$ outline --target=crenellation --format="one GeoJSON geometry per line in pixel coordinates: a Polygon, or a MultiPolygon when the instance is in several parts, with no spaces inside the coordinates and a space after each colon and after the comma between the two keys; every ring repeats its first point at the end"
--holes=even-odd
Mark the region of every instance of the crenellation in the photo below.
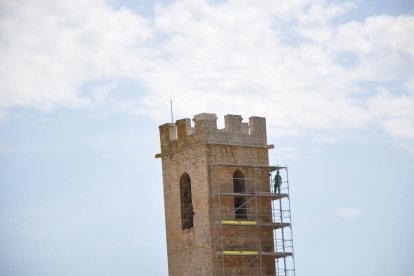
{"type": "Polygon", "coordinates": [[[177,138],[177,126],[175,125],[170,124],[172,125],[169,128],[169,141],[176,140],[177,138]]]}
{"type": "Polygon", "coordinates": [[[169,144],[170,142],[171,141],[176,139],[176,127],[174,124],[170,123],[167,123],[160,126],[159,125],[160,135],[160,139],[161,147],[163,148],[169,144]]]}
{"type": "Polygon", "coordinates": [[[237,133],[242,133],[242,117],[239,115],[233,115],[229,114],[224,116],[225,122],[225,130],[226,132],[237,133]]]}
{"type": "Polygon", "coordinates": [[[217,118],[216,114],[210,113],[201,113],[194,116],[193,120],[195,123],[195,127],[196,131],[200,134],[206,134],[217,131],[217,118]]]}
{"type": "Polygon", "coordinates": [[[187,118],[179,120],[176,121],[178,139],[181,140],[186,140],[188,135],[189,135],[188,131],[191,127],[191,120],[187,118]]]}
{"type": "Polygon", "coordinates": [[[213,113],[201,113],[194,116],[193,120],[195,125],[193,128],[191,125],[191,120],[188,118],[177,120],[175,124],[168,123],[160,126],[161,147],[164,154],[172,153],[185,147],[190,147],[201,143],[212,144],[230,144],[243,146],[262,147],[267,147],[266,128],[266,122],[264,117],[250,117],[248,122],[242,122],[242,116],[229,114],[224,116],[225,127],[222,129],[217,129],[217,116],[213,113]]]}
{"type": "Polygon", "coordinates": [[[266,128],[266,121],[264,117],[259,117],[255,116],[249,118],[250,134],[258,140],[266,145],[267,145],[266,128]]]}

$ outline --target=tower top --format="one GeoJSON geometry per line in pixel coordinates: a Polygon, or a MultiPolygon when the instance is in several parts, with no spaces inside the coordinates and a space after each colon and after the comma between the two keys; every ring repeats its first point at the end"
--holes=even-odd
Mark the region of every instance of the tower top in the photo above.
{"type": "Polygon", "coordinates": [[[243,118],[239,115],[233,115],[229,114],[224,116],[225,127],[222,129],[217,129],[217,116],[213,113],[201,113],[193,116],[194,127],[191,126],[191,120],[188,118],[176,120],[175,124],[171,123],[167,123],[159,126],[160,131],[161,149],[161,155],[173,153],[187,147],[200,144],[209,144],[228,145],[258,147],[267,147],[266,126],[266,121],[264,117],[260,117],[254,116],[249,118],[249,122],[242,122],[243,118]]]}

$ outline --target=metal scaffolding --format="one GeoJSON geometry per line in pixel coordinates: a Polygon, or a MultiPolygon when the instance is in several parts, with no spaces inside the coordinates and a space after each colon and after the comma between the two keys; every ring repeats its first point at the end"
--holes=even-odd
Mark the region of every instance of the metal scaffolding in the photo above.
{"type": "Polygon", "coordinates": [[[212,226],[213,248],[216,253],[215,265],[216,275],[227,276],[233,275],[282,276],[295,276],[295,267],[289,190],[288,171],[287,166],[260,166],[237,164],[210,164],[210,174],[212,201],[212,226]],[[283,172],[284,180],[279,190],[275,190],[273,183],[273,176],[275,171],[283,172]],[[243,172],[242,176],[234,177],[233,172],[238,169],[243,172]]]}

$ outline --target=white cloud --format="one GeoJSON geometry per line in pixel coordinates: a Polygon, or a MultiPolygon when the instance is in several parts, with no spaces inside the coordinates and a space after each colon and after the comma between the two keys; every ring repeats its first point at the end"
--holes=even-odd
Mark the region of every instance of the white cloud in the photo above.
{"type": "Polygon", "coordinates": [[[359,208],[340,208],[342,209],[338,209],[335,211],[335,215],[341,218],[348,219],[354,219],[358,217],[365,212],[363,209],[359,208]]]}
{"type": "Polygon", "coordinates": [[[99,79],[133,75],[135,70],[144,70],[145,63],[140,67],[128,60],[149,56],[148,49],[136,45],[144,42],[152,35],[146,21],[127,10],[123,9],[115,10],[103,2],[104,1],[2,1],[0,21],[1,28],[0,55],[2,62],[0,69],[1,88],[0,107],[7,108],[15,106],[28,106],[48,110],[52,109],[58,106],[81,106],[93,104],[92,99],[83,97],[79,88],[85,82],[99,79]]]}
{"type": "Polygon", "coordinates": [[[373,120],[392,136],[396,141],[398,146],[410,152],[414,155],[414,97],[406,94],[398,95],[394,95],[385,89],[380,89],[380,92],[375,96],[367,100],[367,109],[371,114],[373,120]]]}
{"type": "Polygon", "coordinates": [[[278,146],[277,145],[276,150],[278,153],[278,155],[284,157],[283,159],[294,159],[304,155],[305,154],[303,150],[298,150],[297,148],[286,146],[278,146]]]}
{"type": "Polygon", "coordinates": [[[165,5],[157,4],[154,18],[146,18],[126,9],[117,9],[102,0],[87,1],[3,1],[1,5],[0,28],[0,71],[1,87],[0,109],[3,113],[12,106],[27,106],[47,110],[63,106],[77,107],[104,104],[136,114],[168,118],[168,99],[172,94],[176,116],[190,116],[199,112],[236,113],[247,115],[262,115],[268,117],[270,135],[298,137],[309,131],[317,131],[320,140],[337,140],[337,137],[321,137],[321,133],[340,133],[340,130],[379,126],[398,141],[404,141],[404,147],[414,149],[414,110],[413,106],[414,42],[410,34],[414,32],[414,16],[373,16],[361,21],[353,21],[337,24],[333,20],[357,7],[357,1],[340,2],[299,0],[286,2],[237,0],[210,3],[204,0],[184,0],[165,5]],[[115,100],[108,90],[89,94],[82,93],[82,84],[95,81],[98,87],[109,87],[120,78],[131,78],[147,89],[139,101],[132,99],[115,100]]]}

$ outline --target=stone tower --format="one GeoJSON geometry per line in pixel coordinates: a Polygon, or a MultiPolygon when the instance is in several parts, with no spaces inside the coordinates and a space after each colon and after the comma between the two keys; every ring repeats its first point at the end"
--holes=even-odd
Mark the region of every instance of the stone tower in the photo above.
{"type": "Polygon", "coordinates": [[[169,123],[160,126],[161,153],[156,155],[162,159],[163,182],[167,241],[168,268],[170,276],[195,275],[276,275],[277,271],[275,260],[291,255],[291,252],[276,252],[275,239],[276,231],[291,224],[276,219],[271,202],[288,196],[287,194],[273,191],[270,179],[272,171],[284,169],[281,167],[269,167],[267,138],[265,117],[250,117],[248,123],[243,123],[240,115],[225,115],[225,129],[217,129],[217,114],[204,113],[193,116],[194,127],[192,127],[190,119],[177,120],[175,124],[169,123]]]}

